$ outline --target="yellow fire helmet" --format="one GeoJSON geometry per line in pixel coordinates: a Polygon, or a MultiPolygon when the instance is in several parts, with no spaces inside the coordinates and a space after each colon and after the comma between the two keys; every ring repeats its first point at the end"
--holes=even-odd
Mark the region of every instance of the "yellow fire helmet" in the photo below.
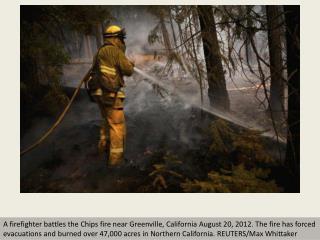
{"type": "Polygon", "coordinates": [[[116,25],[112,25],[107,27],[106,26],[103,36],[105,37],[103,38],[113,37],[126,38],[126,34],[125,29],[120,27],[116,25]]]}

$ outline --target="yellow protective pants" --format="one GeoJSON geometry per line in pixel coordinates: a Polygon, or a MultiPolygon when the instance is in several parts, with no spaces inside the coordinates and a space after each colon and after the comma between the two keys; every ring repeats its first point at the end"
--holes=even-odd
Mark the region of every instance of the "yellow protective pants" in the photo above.
{"type": "Polygon", "coordinates": [[[98,103],[103,119],[103,122],[100,129],[100,135],[99,148],[100,152],[106,152],[108,156],[108,164],[111,168],[119,165],[123,162],[126,132],[125,120],[123,107],[123,103],[124,99],[122,98],[117,98],[115,101],[113,97],[114,104],[111,106],[100,101],[98,103]]]}

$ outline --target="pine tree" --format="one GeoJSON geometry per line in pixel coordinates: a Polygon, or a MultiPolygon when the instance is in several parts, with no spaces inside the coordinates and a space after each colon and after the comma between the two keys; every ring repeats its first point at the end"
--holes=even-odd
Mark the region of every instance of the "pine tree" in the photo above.
{"type": "Polygon", "coordinates": [[[272,112],[273,118],[278,119],[281,117],[283,111],[284,99],[284,93],[283,70],[282,50],[281,43],[281,31],[282,27],[281,22],[281,14],[280,7],[276,5],[271,5],[266,7],[267,11],[268,35],[269,54],[270,62],[271,85],[270,88],[270,105],[269,107],[272,112]]]}
{"type": "Polygon", "coordinates": [[[209,87],[208,90],[208,94],[211,105],[217,108],[224,110],[229,110],[230,106],[230,103],[226,87],[226,82],[223,69],[220,50],[214,18],[212,8],[211,6],[206,6],[202,5],[197,7],[200,22],[204,53],[206,65],[207,73],[207,79],[209,87]]]}

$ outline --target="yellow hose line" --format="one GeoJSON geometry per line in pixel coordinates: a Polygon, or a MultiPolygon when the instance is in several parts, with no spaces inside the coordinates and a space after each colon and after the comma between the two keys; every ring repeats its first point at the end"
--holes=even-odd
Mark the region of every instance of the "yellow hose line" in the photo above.
{"type": "Polygon", "coordinates": [[[45,134],[34,143],[22,151],[20,152],[20,156],[22,156],[35,148],[43,142],[54,130],[62,121],[64,118],[74,100],[78,94],[82,85],[89,77],[91,70],[91,68],[90,68],[77,87],[72,96],[68,104],[60,115],[56,121],[45,133],[45,134]]]}

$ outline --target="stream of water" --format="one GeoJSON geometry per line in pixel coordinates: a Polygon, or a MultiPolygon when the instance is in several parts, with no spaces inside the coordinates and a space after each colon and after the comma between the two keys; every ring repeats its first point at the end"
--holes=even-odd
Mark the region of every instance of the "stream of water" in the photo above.
{"type": "MultiPolygon", "coordinates": [[[[216,116],[234,124],[248,129],[260,131],[262,132],[262,136],[268,137],[273,139],[277,139],[273,131],[267,131],[260,126],[256,124],[252,123],[248,123],[248,121],[244,121],[228,113],[222,111],[213,107],[208,107],[198,102],[187,96],[182,92],[178,89],[166,84],[162,81],[140,69],[136,67],[134,69],[136,73],[137,73],[144,77],[147,82],[157,85],[170,93],[173,93],[180,98],[183,102],[200,109],[208,113],[216,116]]],[[[285,144],[286,140],[280,137],[278,137],[278,141],[279,141],[285,144]]]]}

